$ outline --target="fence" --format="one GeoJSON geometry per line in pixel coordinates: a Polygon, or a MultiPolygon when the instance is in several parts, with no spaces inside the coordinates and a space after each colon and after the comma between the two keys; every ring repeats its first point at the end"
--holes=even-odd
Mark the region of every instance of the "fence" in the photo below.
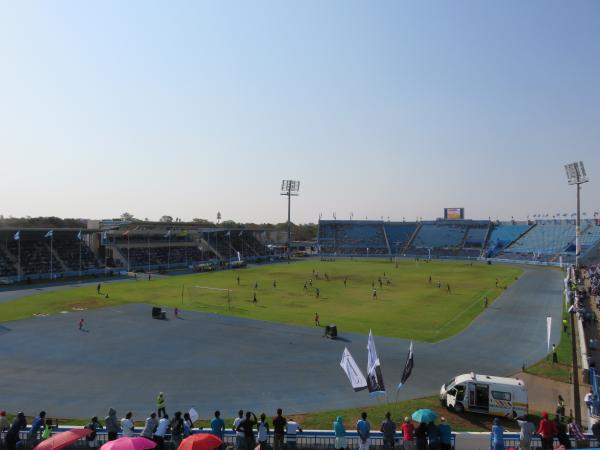
{"type": "MultiPolygon", "coordinates": [[[[512,447],[519,448],[520,437],[518,433],[504,433],[504,448],[508,449],[512,447]]],[[[541,448],[541,440],[538,436],[531,438],[531,449],[537,449],[541,448]]],[[[589,442],[589,447],[598,447],[599,443],[595,437],[590,434],[586,434],[586,438],[589,442]]],[[[576,442],[574,438],[570,438],[571,444],[571,448],[577,448],[576,442]]],[[[492,437],[490,434],[490,450],[493,449],[492,441],[492,437]]],[[[558,441],[556,438],[554,441],[554,448],[558,445],[558,441]]]]}
{"type": "MultiPolygon", "coordinates": [[[[296,447],[300,449],[314,449],[325,450],[334,449],[335,437],[333,431],[306,430],[297,434],[296,441],[296,447]]],[[[379,432],[372,432],[369,442],[370,449],[383,449],[383,435],[379,432]]],[[[359,443],[358,434],[353,431],[349,431],[346,435],[348,445],[347,448],[359,448],[359,443]]],[[[236,433],[231,430],[226,430],[224,434],[224,441],[227,446],[234,447],[235,441],[236,433]]],[[[18,447],[23,450],[31,448],[31,445],[27,445],[28,439],[28,432],[25,430],[20,433],[20,437],[23,443],[18,447]]],[[[107,442],[107,434],[105,430],[98,430],[97,435],[98,447],[107,442]]],[[[73,444],[73,448],[89,448],[89,444],[84,438],[73,444]]],[[[170,440],[170,436],[167,434],[165,445],[166,450],[173,450],[173,446],[170,440]]],[[[401,433],[396,433],[396,445],[400,447],[403,443],[403,438],[401,433]]],[[[67,431],[71,427],[61,427],[54,429],[53,433],[67,431]]],[[[456,434],[452,433],[452,447],[455,448],[456,434]]],[[[209,430],[193,430],[194,433],[209,433],[209,430]]],[[[273,446],[273,437],[271,432],[269,438],[269,444],[273,446]]],[[[3,439],[0,439],[0,448],[4,448],[2,444],[3,439]]],[[[137,429],[137,435],[141,430],[137,429]]]]}

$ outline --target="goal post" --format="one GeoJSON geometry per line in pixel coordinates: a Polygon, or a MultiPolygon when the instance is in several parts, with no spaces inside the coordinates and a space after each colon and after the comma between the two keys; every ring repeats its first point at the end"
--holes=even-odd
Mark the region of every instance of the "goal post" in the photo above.
{"type": "Polygon", "coordinates": [[[182,298],[184,304],[186,303],[197,308],[204,308],[214,310],[231,310],[233,301],[233,289],[219,288],[204,286],[195,286],[185,286],[182,298]]]}

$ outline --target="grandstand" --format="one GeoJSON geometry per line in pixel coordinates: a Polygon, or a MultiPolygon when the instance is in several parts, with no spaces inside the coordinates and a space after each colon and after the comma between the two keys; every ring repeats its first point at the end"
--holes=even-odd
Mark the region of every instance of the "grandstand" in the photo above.
{"type": "MultiPolygon", "coordinates": [[[[444,258],[496,258],[509,261],[556,265],[574,261],[575,253],[575,229],[573,220],[560,220],[529,222],[499,222],[468,220],[439,220],[434,221],[412,222],[348,221],[323,220],[319,221],[318,244],[321,254],[328,255],[366,256],[379,255],[425,256],[444,258]]],[[[588,220],[582,222],[582,257],[600,252],[600,222],[588,220]]]]}

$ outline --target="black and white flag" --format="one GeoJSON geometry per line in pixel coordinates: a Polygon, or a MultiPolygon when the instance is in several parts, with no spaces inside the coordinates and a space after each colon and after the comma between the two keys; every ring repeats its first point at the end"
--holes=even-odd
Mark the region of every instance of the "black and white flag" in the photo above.
{"type": "Polygon", "coordinates": [[[355,361],[350,353],[347,348],[345,348],[340,365],[346,374],[355,392],[366,389],[367,387],[367,383],[363,374],[360,370],[355,361]]]}
{"type": "Polygon", "coordinates": [[[371,330],[369,334],[367,349],[368,351],[367,378],[367,384],[370,395],[385,395],[385,389],[379,359],[376,350],[373,336],[371,330]]]}
{"type": "Polygon", "coordinates": [[[413,344],[411,340],[409,351],[403,372],[400,382],[396,389],[400,389],[405,382],[407,381],[410,376],[411,375],[414,363],[413,348],[413,344]]]}

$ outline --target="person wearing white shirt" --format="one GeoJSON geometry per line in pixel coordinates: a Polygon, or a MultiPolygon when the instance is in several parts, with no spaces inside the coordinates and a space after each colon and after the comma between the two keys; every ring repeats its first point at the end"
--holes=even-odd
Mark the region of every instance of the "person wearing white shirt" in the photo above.
{"type": "Polygon", "coordinates": [[[128,412],[125,417],[121,420],[121,424],[122,432],[123,437],[132,437],[135,435],[134,430],[134,424],[132,418],[132,412],[128,412]]]}
{"type": "Polygon", "coordinates": [[[302,431],[302,430],[298,423],[293,420],[293,418],[288,418],[286,426],[286,433],[287,437],[286,440],[287,450],[296,450],[296,441],[297,433],[302,431]]]}
{"type": "Polygon", "coordinates": [[[169,419],[166,413],[160,420],[157,428],[154,434],[154,440],[157,444],[157,449],[164,450],[164,438],[168,431],[169,427],[169,419]]]}
{"type": "Polygon", "coordinates": [[[239,410],[238,413],[238,417],[234,419],[233,426],[233,431],[235,431],[236,435],[235,446],[235,450],[243,450],[244,442],[244,435],[243,431],[239,431],[237,430],[240,423],[243,419],[243,410],[239,410]]]}

